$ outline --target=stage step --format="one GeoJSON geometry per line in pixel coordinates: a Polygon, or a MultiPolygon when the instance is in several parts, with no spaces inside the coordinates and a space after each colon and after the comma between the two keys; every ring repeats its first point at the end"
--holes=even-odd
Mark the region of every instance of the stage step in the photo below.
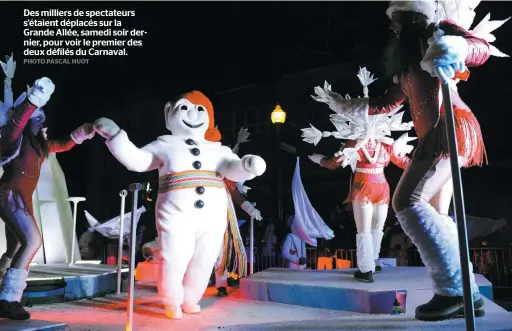
{"type": "MultiPolygon", "coordinates": [[[[286,304],[373,314],[390,314],[397,291],[407,292],[406,315],[413,314],[415,308],[429,300],[433,294],[430,280],[426,268],[422,267],[389,267],[384,269],[381,273],[374,275],[375,283],[362,283],[355,280],[353,276],[356,269],[316,270],[295,270],[279,268],[273,268],[262,271],[240,280],[240,289],[242,297],[251,300],[280,302],[286,304]]],[[[504,312],[505,310],[492,302],[492,285],[483,275],[475,275],[482,296],[487,297],[487,311],[504,312]]]]}
{"type": "MultiPolygon", "coordinates": [[[[64,280],[67,285],[64,290],[66,299],[77,299],[96,296],[116,291],[117,283],[117,267],[114,266],[90,264],[77,264],[70,266],[66,264],[49,264],[45,265],[35,265],[30,267],[29,275],[27,281],[27,288],[34,287],[51,280],[64,280]]],[[[55,296],[55,291],[27,292],[24,295],[24,299],[30,299],[39,298],[38,302],[33,302],[36,304],[43,302],[46,296],[55,296]]],[[[123,274],[127,275],[127,269],[123,269],[123,274]]]]}
{"type": "Polygon", "coordinates": [[[0,319],[0,331],[37,331],[41,330],[48,331],[64,331],[66,328],[66,324],[39,320],[15,321],[3,319],[0,319]]]}

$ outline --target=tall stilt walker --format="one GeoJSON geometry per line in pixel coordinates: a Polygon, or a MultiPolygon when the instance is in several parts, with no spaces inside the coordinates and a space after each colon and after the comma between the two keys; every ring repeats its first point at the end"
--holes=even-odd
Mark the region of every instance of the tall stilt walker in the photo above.
{"type": "MultiPolygon", "coordinates": [[[[491,55],[497,54],[486,40],[467,30],[472,23],[475,8],[479,1],[398,1],[390,3],[387,13],[392,22],[391,27],[396,35],[396,50],[392,58],[398,60],[394,66],[389,66],[390,73],[394,75],[394,84],[388,89],[388,93],[380,98],[360,99],[345,99],[329,90],[324,90],[330,108],[340,114],[364,117],[370,115],[388,113],[408,99],[414,124],[418,137],[418,145],[395,190],[392,203],[398,219],[404,231],[416,246],[433,282],[434,297],[427,303],[416,307],[416,319],[436,321],[464,315],[462,270],[456,224],[446,215],[440,213],[429,204],[436,194],[441,194],[449,201],[452,195],[442,192],[451,180],[452,174],[446,130],[447,121],[436,67],[442,66],[445,75],[450,79],[468,79],[468,68],[483,65],[491,55]]],[[[456,90],[456,85],[452,82],[450,86],[451,90],[459,160],[462,167],[482,166],[485,156],[485,150],[479,123],[470,109],[461,99],[456,90]]],[[[473,310],[477,317],[484,315],[484,302],[480,297],[473,273],[470,273],[470,282],[474,300],[473,310]]]]}

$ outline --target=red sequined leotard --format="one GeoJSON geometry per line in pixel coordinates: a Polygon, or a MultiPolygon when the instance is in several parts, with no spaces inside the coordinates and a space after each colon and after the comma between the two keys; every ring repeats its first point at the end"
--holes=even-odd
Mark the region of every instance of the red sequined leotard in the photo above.
{"type": "MultiPolygon", "coordinates": [[[[4,173],[0,180],[0,198],[7,198],[11,191],[15,196],[14,202],[21,198],[26,212],[33,216],[32,196],[39,179],[41,166],[44,160],[44,156],[37,153],[30,143],[28,139],[23,139],[20,150],[19,155],[14,159],[4,166],[4,173]]],[[[0,151],[2,155],[8,155],[13,153],[20,138],[22,138],[24,130],[37,107],[26,101],[15,109],[9,121],[3,129],[0,141],[0,151]]],[[[48,141],[50,152],[64,152],[69,150],[75,146],[75,142],[69,137],[62,140],[52,140],[48,141]]]]}

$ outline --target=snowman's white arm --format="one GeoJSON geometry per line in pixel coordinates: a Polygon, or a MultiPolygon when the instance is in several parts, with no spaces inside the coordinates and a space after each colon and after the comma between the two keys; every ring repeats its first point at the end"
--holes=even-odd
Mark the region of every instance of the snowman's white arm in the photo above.
{"type": "Polygon", "coordinates": [[[253,179],[255,176],[244,168],[245,159],[250,155],[243,156],[241,160],[229,147],[222,146],[222,151],[223,161],[220,166],[218,170],[221,176],[235,182],[241,182],[253,179]]]}
{"type": "Polygon", "coordinates": [[[142,148],[136,147],[129,139],[127,133],[122,129],[117,135],[106,141],[106,144],[113,156],[130,171],[139,172],[146,172],[160,168],[161,162],[158,156],[160,149],[160,142],[157,140],[150,143],[142,148]]]}

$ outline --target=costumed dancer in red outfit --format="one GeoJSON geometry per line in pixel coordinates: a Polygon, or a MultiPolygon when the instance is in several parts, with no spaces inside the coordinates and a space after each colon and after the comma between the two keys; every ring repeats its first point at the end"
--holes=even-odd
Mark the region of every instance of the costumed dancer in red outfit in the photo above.
{"type": "MultiPolygon", "coordinates": [[[[416,308],[416,318],[422,320],[440,320],[461,316],[464,312],[462,275],[456,224],[448,217],[431,206],[430,201],[438,194],[449,200],[451,196],[442,192],[451,180],[451,168],[446,133],[446,124],[439,79],[468,79],[467,67],[476,67],[484,64],[492,54],[492,49],[488,42],[467,31],[474,17],[473,10],[479,1],[395,1],[390,3],[387,13],[392,22],[391,27],[397,36],[395,58],[399,60],[393,71],[394,83],[385,95],[379,98],[361,99],[345,99],[328,89],[321,91],[319,95],[337,114],[349,114],[353,117],[364,117],[369,115],[389,113],[408,99],[414,124],[418,137],[418,145],[395,191],[393,198],[393,208],[404,231],[416,246],[433,282],[434,297],[427,303],[416,308]],[[456,18],[464,27],[447,18],[456,18]]],[[[481,166],[486,155],[479,123],[470,109],[459,97],[453,81],[452,88],[452,98],[460,162],[464,167],[481,166]]],[[[470,277],[474,300],[475,316],[481,316],[485,314],[474,275],[471,273],[470,277]]]]}
{"type": "MultiPolygon", "coordinates": [[[[5,222],[7,239],[7,251],[3,255],[0,262],[6,269],[0,294],[0,318],[19,320],[29,319],[30,315],[23,307],[20,302],[26,283],[29,265],[42,244],[41,234],[33,215],[32,196],[37,185],[41,165],[49,153],[68,151],[77,144],[81,144],[84,140],[92,138],[94,133],[92,124],[85,124],[73,131],[69,137],[58,141],[48,141],[42,129],[45,118],[45,114],[41,108],[48,102],[55,87],[49,78],[42,78],[35,81],[34,86],[16,100],[13,111],[6,115],[6,122],[2,123],[0,143],[0,151],[4,172],[0,182],[0,218],[5,222]]],[[[5,78],[9,83],[9,89],[12,76],[5,78]]]]}
{"type": "MultiPolygon", "coordinates": [[[[255,205],[246,199],[247,192],[250,188],[243,185],[243,182],[236,183],[224,177],[224,182],[234,204],[239,206],[244,211],[252,218],[258,221],[262,220],[261,212],[253,206],[255,205]]],[[[227,289],[228,285],[227,281],[228,275],[228,269],[222,267],[222,262],[224,260],[226,252],[225,247],[222,247],[215,265],[215,286],[218,290],[218,296],[223,297],[228,295],[227,289]]],[[[237,141],[235,145],[232,149],[233,153],[238,153],[240,144],[248,142],[249,133],[246,128],[241,128],[238,133],[237,141]]]]}
{"type": "MultiPolygon", "coordinates": [[[[397,107],[392,114],[376,115],[365,118],[352,118],[345,116],[335,115],[331,116],[331,120],[339,132],[327,132],[321,133],[313,127],[303,130],[304,141],[316,144],[324,136],[334,136],[339,139],[350,139],[332,159],[320,154],[315,154],[308,156],[311,160],[325,168],[332,170],[350,165],[355,174],[346,203],[351,203],[356,224],[357,265],[359,269],[354,274],[355,279],[364,282],[374,282],[373,273],[381,272],[382,268],[376,265],[380,252],[383,235],[383,231],[388,212],[388,207],[390,200],[390,189],[384,173],[384,168],[388,166],[390,161],[404,170],[410,160],[406,155],[414,148],[406,143],[416,138],[408,138],[407,133],[395,141],[388,135],[393,131],[407,131],[411,129],[413,123],[402,123],[403,112],[397,113],[401,107],[397,107]]],[[[376,79],[363,67],[359,72],[358,76],[363,87],[364,98],[368,98],[368,86],[376,79]]]]}
{"type": "MultiPolygon", "coordinates": [[[[252,218],[258,221],[262,220],[261,212],[255,208],[251,202],[247,200],[245,196],[248,188],[239,183],[234,182],[224,178],[224,182],[231,196],[231,198],[234,204],[239,206],[243,210],[252,218]]],[[[224,259],[226,252],[224,246],[220,253],[215,266],[215,286],[218,290],[218,296],[223,297],[228,295],[227,289],[228,283],[227,284],[228,272],[227,268],[222,268],[222,262],[224,259]]]]}

